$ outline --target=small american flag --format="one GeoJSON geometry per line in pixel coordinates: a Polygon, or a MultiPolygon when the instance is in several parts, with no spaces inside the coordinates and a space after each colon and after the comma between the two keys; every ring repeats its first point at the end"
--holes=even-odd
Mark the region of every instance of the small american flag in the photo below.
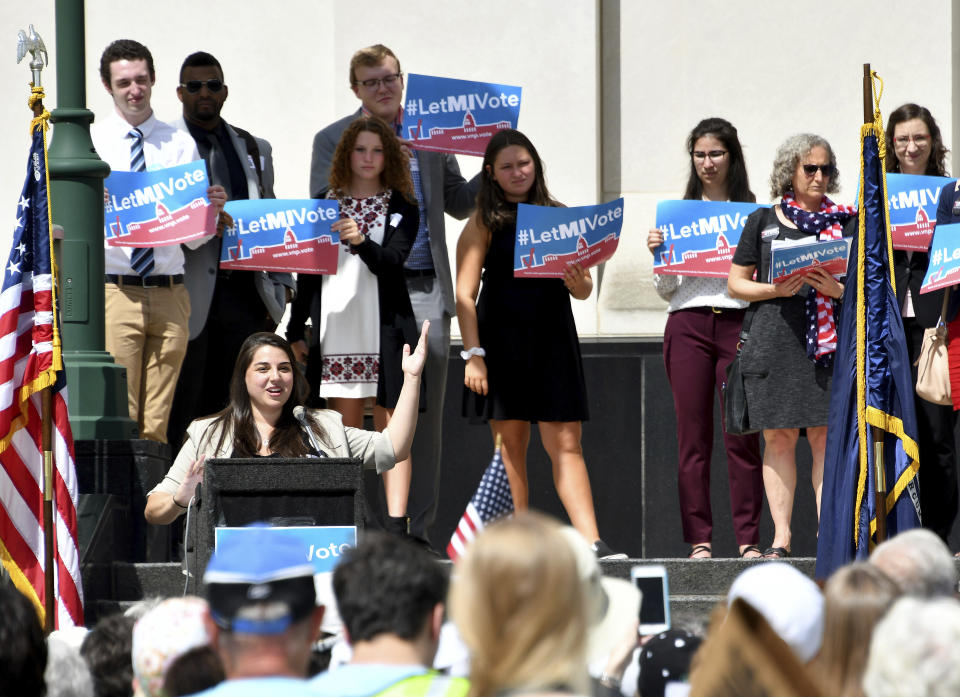
{"type": "Polygon", "coordinates": [[[35,603],[40,614],[44,616],[45,572],[53,574],[56,600],[55,627],[83,624],[83,606],[77,537],[77,479],[75,470],[73,441],[67,412],[66,389],[55,314],[55,280],[52,265],[45,135],[46,124],[35,119],[26,179],[14,218],[13,245],[5,268],[0,293],[0,559],[17,588],[35,603]],[[45,569],[43,514],[44,490],[44,457],[41,434],[41,390],[51,386],[53,479],[54,569],[45,569]]]}
{"type": "Polygon", "coordinates": [[[493,458],[484,473],[477,489],[451,538],[446,550],[449,558],[454,562],[463,554],[467,546],[480,532],[484,527],[499,518],[511,514],[514,510],[511,490],[501,455],[501,447],[499,437],[493,458]]]}

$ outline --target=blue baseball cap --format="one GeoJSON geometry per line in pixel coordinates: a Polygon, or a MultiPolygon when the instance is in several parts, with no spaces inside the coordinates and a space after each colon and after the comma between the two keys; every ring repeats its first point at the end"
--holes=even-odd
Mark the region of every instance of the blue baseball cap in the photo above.
{"type": "Polygon", "coordinates": [[[309,615],[316,606],[316,596],[313,565],[308,561],[303,547],[291,539],[271,535],[269,525],[254,524],[242,534],[228,537],[219,544],[207,567],[203,577],[213,620],[223,630],[239,633],[266,635],[281,633],[293,624],[309,615]]]}

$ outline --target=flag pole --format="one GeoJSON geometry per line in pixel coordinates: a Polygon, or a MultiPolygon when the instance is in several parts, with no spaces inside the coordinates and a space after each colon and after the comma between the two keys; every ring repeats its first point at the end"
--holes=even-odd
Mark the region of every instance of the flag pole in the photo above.
{"type": "MultiPolygon", "coordinates": [[[[878,426],[872,425],[871,430],[874,452],[874,473],[875,495],[876,525],[876,544],[882,543],[886,538],[886,520],[887,516],[886,499],[886,483],[883,446],[884,442],[884,433],[878,426]]],[[[874,110],[872,84],[872,73],[870,64],[866,62],[863,66],[863,94],[864,124],[874,124],[874,110]]],[[[877,134],[878,139],[882,134],[877,134]]],[[[865,290],[860,288],[861,293],[865,290]]]]}
{"type": "MultiPolygon", "coordinates": [[[[52,435],[52,399],[51,386],[41,389],[41,435],[43,458],[44,495],[43,502],[44,555],[44,633],[49,634],[56,629],[56,608],[54,554],[54,526],[53,505],[54,501],[52,435]]],[[[44,95],[39,82],[39,73],[35,71],[35,82],[30,83],[38,98],[31,100],[34,118],[40,118],[44,110],[42,99],[44,95]]]]}
{"type": "Polygon", "coordinates": [[[44,601],[45,611],[44,632],[48,634],[55,630],[55,594],[54,581],[56,570],[54,566],[53,470],[53,457],[51,443],[51,410],[51,387],[47,386],[40,392],[42,408],[42,435],[44,486],[43,513],[44,537],[44,551],[45,563],[44,567],[45,587],[44,601]]]}
{"type": "MultiPolygon", "coordinates": [[[[49,634],[56,629],[56,609],[54,548],[55,544],[53,507],[54,499],[52,437],[52,394],[51,387],[47,386],[40,391],[41,407],[41,440],[43,459],[43,526],[44,548],[44,633],[49,634]]],[[[29,66],[32,72],[30,107],[33,113],[32,128],[46,129],[43,100],[44,94],[41,82],[41,72],[45,63],[46,55],[42,40],[35,32],[33,25],[29,26],[29,36],[21,31],[18,46],[18,62],[29,52],[32,58],[29,66]]],[[[44,137],[44,150],[46,145],[44,137]]]]}

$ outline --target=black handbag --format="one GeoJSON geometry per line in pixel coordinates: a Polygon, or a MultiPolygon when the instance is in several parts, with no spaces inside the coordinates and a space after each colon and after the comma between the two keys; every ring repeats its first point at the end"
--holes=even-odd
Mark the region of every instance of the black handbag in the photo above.
{"type": "Polygon", "coordinates": [[[741,354],[743,345],[747,340],[754,312],[752,306],[745,315],[739,338],[736,356],[726,369],[726,379],[721,388],[723,403],[724,426],[727,433],[734,435],[745,435],[755,433],[761,429],[750,428],[747,402],[741,367],[741,354]]]}

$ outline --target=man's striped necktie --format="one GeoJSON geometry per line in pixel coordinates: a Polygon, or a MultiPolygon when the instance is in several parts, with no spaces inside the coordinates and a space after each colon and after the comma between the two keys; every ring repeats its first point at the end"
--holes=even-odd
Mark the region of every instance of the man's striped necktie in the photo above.
{"type": "MultiPolygon", "coordinates": [[[[152,248],[139,248],[132,248],[131,257],[131,265],[135,272],[142,277],[149,275],[154,267],[154,253],[152,248]]],[[[137,172],[146,171],[146,167],[143,146],[143,133],[137,128],[133,128],[128,134],[132,139],[131,150],[130,171],[137,172]]]]}

